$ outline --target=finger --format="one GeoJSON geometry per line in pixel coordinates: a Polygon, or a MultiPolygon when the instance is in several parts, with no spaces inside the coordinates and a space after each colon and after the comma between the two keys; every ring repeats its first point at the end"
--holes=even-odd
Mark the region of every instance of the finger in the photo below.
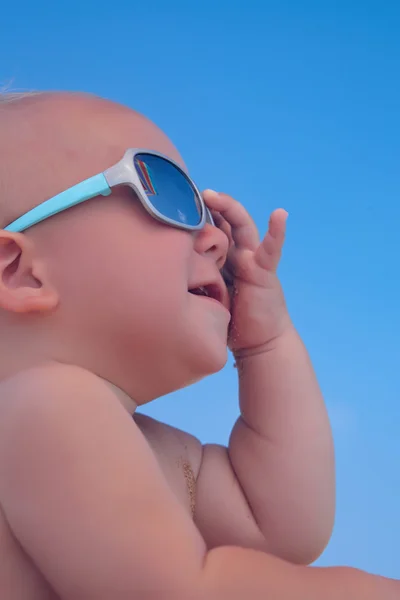
{"type": "Polygon", "coordinates": [[[281,255],[285,237],[286,227],[286,221],[289,213],[282,209],[276,209],[271,215],[267,234],[259,246],[255,254],[255,260],[258,265],[265,269],[273,271],[277,269],[281,255]]]}
{"type": "Polygon", "coordinates": [[[204,190],[203,195],[204,201],[210,210],[219,212],[222,216],[231,226],[231,234],[235,244],[239,248],[245,248],[255,250],[259,244],[259,237],[257,229],[254,222],[247,211],[242,205],[227,194],[219,193],[212,190],[204,190]]]}

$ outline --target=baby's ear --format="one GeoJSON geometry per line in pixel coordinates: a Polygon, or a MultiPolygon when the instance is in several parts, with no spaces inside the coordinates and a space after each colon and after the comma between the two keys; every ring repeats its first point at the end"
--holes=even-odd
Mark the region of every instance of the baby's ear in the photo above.
{"type": "Polygon", "coordinates": [[[44,265],[36,255],[34,245],[25,235],[18,233],[11,233],[0,229],[0,309],[16,313],[47,312],[53,310],[58,304],[59,299],[56,291],[48,279],[44,265]]]}

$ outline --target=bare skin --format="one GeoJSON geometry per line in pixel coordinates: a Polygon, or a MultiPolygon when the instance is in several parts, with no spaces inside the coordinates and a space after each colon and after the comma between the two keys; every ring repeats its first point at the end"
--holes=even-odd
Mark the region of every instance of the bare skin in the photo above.
{"type": "Polygon", "coordinates": [[[8,518],[1,521],[0,546],[9,560],[0,562],[0,579],[4,595],[11,600],[103,599],[186,598],[240,600],[244,597],[280,600],[353,600],[395,600],[399,598],[400,582],[373,576],[348,568],[317,568],[296,566],[264,552],[232,546],[222,546],[208,551],[204,539],[193,521],[185,477],[180,461],[191,453],[186,439],[173,430],[164,430],[164,446],[154,424],[142,421],[138,428],[107,385],[87,372],[56,365],[40,368],[3,383],[3,394],[13,393],[14,403],[3,403],[0,422],[0,461],[2,506],[8,518]],[[19,545],[30,548],[35,561],[35,567],[19,545]],[[30,401],[26,402],[26,385],[30,388],[30,401]],[[162,453],[161,448],[169,448],[169,456],[162,453]],[[29,492],[29,508],[23,499],[29,492]],[[30,451],[34,460],[25,461],[30,451]]]}
{"type": "MultiPolygon", "coordinates": [[[[142,414],[135,414],[133,421],[133,427],[137,427],[148,443],[149,448],[156,457],[164,482],[172,491],[181,507],[182,513],[193,519],[195,510],[195,488],[193,484],[198,474],[200,466],[199,461],[200,457],[199,452],[200,444],[196,439],[182,431],[166,425],[142,414]]],[[[60,597],[50,587],[43,576],[32,563],[15,538],[7,522],[4,514],[0,512],[0,555],[7,558],[0,562],[0,586],[7,600],[53,600],[60,597]]]]}
{"type": "MultiPolygon", "coordinates": [[[[228,196],[207,192],[207,204],[221,216],[220,229],[208,225],[196,236],[162,225],[150,218],[127,190],[120,189],[107,199],[95,199],[50,219],[19,235],[0,231],[0,503],[0,548],[8,559],[0,564],[0,586],[9,600],[45,598],[81,599],[164,598],[242,598],[252,590],[254,598],[329,598],[352,598],[367,599],[399,597],[398,583],[345,569],[323,570],[294,566],[315,559],[329,539],[334,513],[334,471],[330,431],[321,395],[308,356],[287,314],[276,272],[283,240],[285,215],[280,211],[273,213],[268,234],[260,245],[253,223],[242,207],[228,196]],[[227,449],[213,444],[204,447],[190,435],[136,414],[136,407],[217,371],[225,364],[227,340],[238,362],[241,414],[227,449]],[[228,336],[229,314],[226,308],[188,293],[191,288],[209,281],[221,283],[220,268],[229,263],[237,292],[232,307],[233,325],[228,336]]],[[[0,226],[4,226],[37,203],[114,164],[128,147],[150,147],[183,162],[170,141],[151,123],[126,108],[93,98],[50,95],[0,110],[0,166],[1,170],[0,226]]]]}

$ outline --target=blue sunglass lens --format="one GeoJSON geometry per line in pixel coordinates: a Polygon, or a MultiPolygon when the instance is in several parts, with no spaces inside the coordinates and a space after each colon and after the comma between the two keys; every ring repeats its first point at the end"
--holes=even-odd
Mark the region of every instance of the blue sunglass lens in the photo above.
{"type": "Polygon", "coordinates": [[[167,160],[151,154],[141,153],[134,156],[134,165],[148,199],[152,206],[164,217],[176,222],[191,226],[197,226],[201,220],[201,208],[195,191],[187,177],[180,170],[167,160]]]}

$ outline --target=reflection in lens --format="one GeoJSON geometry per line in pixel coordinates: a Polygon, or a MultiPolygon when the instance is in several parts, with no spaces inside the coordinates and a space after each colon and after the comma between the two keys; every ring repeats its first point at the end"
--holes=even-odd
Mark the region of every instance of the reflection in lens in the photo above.
{"type": "Polygon", "coordinates": [[[168,161],[160,157],[144,153],[134,156],[134,164],[142,185],[149,201],[156,210],[163,216],[174,221],[192,226],[198,225],[201,220],[201,216],[200,207],[194,190],[188,179],[181,171],[168,161]]]}

